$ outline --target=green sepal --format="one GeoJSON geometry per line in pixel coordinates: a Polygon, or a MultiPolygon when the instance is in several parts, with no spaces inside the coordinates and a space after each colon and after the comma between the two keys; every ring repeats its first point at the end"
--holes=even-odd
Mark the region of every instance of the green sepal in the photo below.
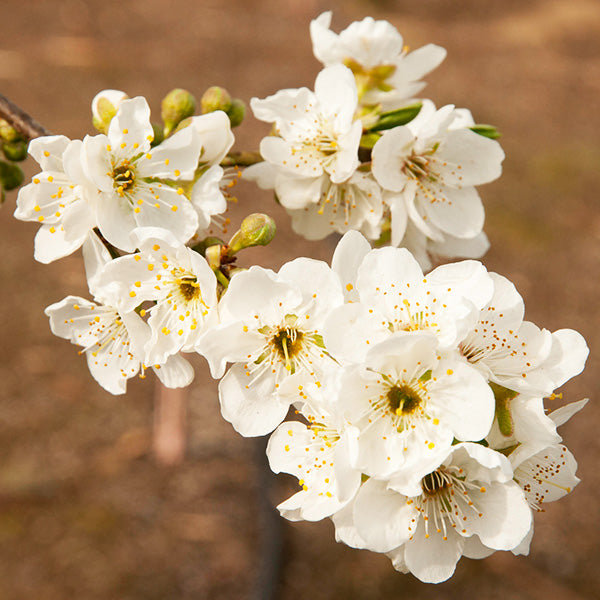
{"type": "Polygon", "coordinates": [[[204,239],[197,244],[191,247],[191,249],[197,252],[203,256],[205,256],[206,251],[209,247],[217,245],[224,246],[225,242],[219,238],[210,236],[204,239]]]}
{"type": "Polygon", "coordinates": [[[493,125],[483,124],[477,124],[469,128],[474,132],[480,135],[494,140],[500,138],[501,134],[493,125]]]}
{"type": "Polygon", "coordinates": [[[163,128],[160,124],[152,123],[153,133],[153,138],[151,142],[151,146],[152,148],[157,146],[164,141],[164,133],[163,128]]]}
{"type": "Polygon", "coordinates": [[[419,381],[424,382],[426,382],[430,380],[432,376],[432,371],[433,370],[429,369],[419,378],[419,381]]]}
{"type": "Polygon", "coordinates": [[[414,119],[419,113],[422,107],[422,102],[418,102],[399,109],[381,114],[380,118],[373,126],[369,128],[370,133],[390,129],[399,126],[405,125],[414,119]]]}
{"type": "Polygon", "coordinates": [[[505,436],[508,437],[512,436],[514,431],[514,424],[510,409],[510,403],[519,393],[494,383],[490,382],[489,384],[494,394],[496,407],[496,416],[500,432],[505,436]]]}
{"type": "Polygon", "coordinates": [[[372,149],[377,142],[381,138],[380,134],[373,132],[363,134],[360,140],[360,147],[370,149],[372,149]]]}
{"type": "Polygon", "coordinates": [[[323,336],[319,334],[315,333],[316,334],[312,334],[311,338],[314,343],[321,348],[324,349],[326,348],[324,343],[323,336]]]}

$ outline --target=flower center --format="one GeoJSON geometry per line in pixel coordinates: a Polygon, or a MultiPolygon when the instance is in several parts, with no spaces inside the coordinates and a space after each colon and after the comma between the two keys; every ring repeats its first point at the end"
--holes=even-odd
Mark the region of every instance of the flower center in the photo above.
{"type": "Polygon", "coordinates": [[[437,470],[426,475],[421,482],[421,486],[424,494],[431,497],[436,495],[441,492],[448,489],[452,485],[450,476],[438,468],[437,470]]]}
{"type": "Polygon", "coordinates": [[[114,168],[111,175],[113,179],[115,188],[120,196],[124,196],[125,192],[133,187],[135,180],[135,174],[133,169],[128,160],[124,160],[120,165],[114,168]]]}
{"type": "Polygon", "coordinates": [[[434,182],[437,178],[429,172],[429,158],[412,153],[409,157],[405,159],[402,168],[402,170],[408,178],[420,180],[428,178],[434,182]]]}
{"type": "Polygon", "coordinates": [[[395,385],[388,390],[387,398],[391,411],[398,416],[403,416],[413,414],[420,404],[422,400],[418,393],[407,385],[395,385]]]}
{"type": "MultiPolygon", "coordinates": [[[[286,369],[290,362],[290,358],[294,357],[299,352],[302,347],[303,332],[293,328],[282,328],[274,334],[271,339],[271,343],[275,348],[280,358],[286,362],[286,369]]],[[[289,371],[291,368],[291,364],[288,369],[289,371]]]]}
{"type": "Polygon", "coordinates": [[[196,279],[186,278],[178,281],[179,289],[185,300],[189,302],[196,299],[200,296],[200,287],[196,279]]]}

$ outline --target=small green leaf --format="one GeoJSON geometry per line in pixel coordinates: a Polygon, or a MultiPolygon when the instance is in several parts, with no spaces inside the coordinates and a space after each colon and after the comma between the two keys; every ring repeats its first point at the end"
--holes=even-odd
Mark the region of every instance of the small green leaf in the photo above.
{"type": "Polygon", "coordinates": [[[419,113],[422,107],[422,102],[417,102],[417,103],[392,111],[382,114],[377,122],[368,130],[371,132],[381,131],[393,128],[398,126],[405,125],[414,119],[419,113]]]}
{"type": "Polygon", "coordinates": [[[469,128],[474,132],[480,135],[494,140],[500,138],[501,136],[500,132],[493,125],[483,124],[477,124],[469,128]]]}

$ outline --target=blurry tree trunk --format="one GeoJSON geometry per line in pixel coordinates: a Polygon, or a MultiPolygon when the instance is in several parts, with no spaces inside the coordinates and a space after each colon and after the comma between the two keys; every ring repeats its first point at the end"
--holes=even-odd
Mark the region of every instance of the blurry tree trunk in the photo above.
{"type": "Polygon", "coordinates": [[[155,391],[154,423],[153,440],[153,449],[156,460],[160,464],[168,466],[179,464],[184,458],[186,443],[187,388],[167,388],[157,381],[155,391]]]}

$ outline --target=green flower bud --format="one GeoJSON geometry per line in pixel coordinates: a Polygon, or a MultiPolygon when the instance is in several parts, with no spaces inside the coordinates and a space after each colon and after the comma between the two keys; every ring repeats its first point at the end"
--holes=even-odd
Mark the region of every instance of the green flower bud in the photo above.
{"type": "Polygon", "coordinates": [[[23,183],[24,175],[22,171],[18,165],[0,161],[0,186],[5,190],[9,191],[18,188],[23,183]]]}
{"type": "Polygon", "coordinates": [[[232,127],[236,127],[240,125],[245,117],[246,107],[245,103],[240,99],[233,99],[230,109],[226,112],[229,118],[232,127]]]}
{"type": "Polygon", "coordinates": [[[177,126],[181,121],[193,115],[196,109],[196,101],[194,97],[191,93],[183,89],[177,88],[170,91],[163,99],[161,105],[161,115],[164,122],[164,134],[166,138],[177,126]]]}
{"type": "Polygon", "coordinates": [[[0,119],[0,139],[6,142],[13,142],[17,140],[21,137],[19,133],[6,121],[4,119],[0,119]]]}
{"type": "Polygon", "coordinates": [[[100,91],[92,101],[92,121],[95,129],[102,133],[107,133],[112,119],[115,115],[121,102],[129,97],[121,90],[109,90],[100,91]]]}
{"type": "Polygon", "coordinates": [[[275,221],[266,214],[255,213],[248,216],[243,220],[239,229],[230,240],[228,254],[233,255],[245,248],[262,245],[261,246],[268,245],[274,237],[276,230],[275,221]]]}
{"type": "Polygon", "coordinates": [[[204,114],[220,110],[227,112],[229,111],[232,105],[232,98],[226,89],[218,86],[214,86],[207,89],[204,93],[201,99],[201,112],[204,114]]]}
{"type": "Polygon", "coordinates": [[[9,143],[4,143],[2,146],[2,150],[5,156],[8,160],[17,162],[25,160],[27,156],[28,152],[28,143],[24,140],[19,140],[9,143]]]}

